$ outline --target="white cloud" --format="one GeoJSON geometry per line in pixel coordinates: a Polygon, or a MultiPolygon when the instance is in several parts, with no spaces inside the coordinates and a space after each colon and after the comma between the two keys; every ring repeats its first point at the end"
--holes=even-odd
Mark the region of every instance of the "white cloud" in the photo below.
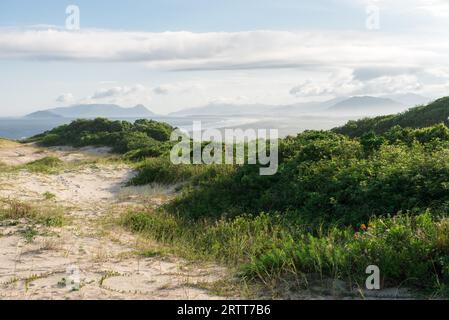
{"type": "Polygon", "coordinates": [[[96,90],[93,94],[77,100],[76,103],[86,104],[95,103],[107,103],[116,104],[124,106],[134,106],[138,104],[142,104],[147,105],[152,101],[151,91],[144,86],[140,84],[134,84],[136,85],[127,86],[103,87],[96,90]]]}
{"type": "Polygon", "coordinates": [[[92,95],[91,99],[94,100],[109,98],[116,98],[123,97],[138,93],[145,92],[145,87],[139,84],[130,87],[126,86],[121,87],[119,86],[107,89],[102,88],[98,90],[92,95]]]}
{"type": "Polygon", "coordinates": [[[65,104],[70,103],[74,101],[74,97],[72,93],[66,93],[62,94],[56,98],[56,102],[62,103],[65,104]]]}
{"type": "Polygon", "coordinates": [[[378,66],[413,67],[419,65],[432,64],[448,62],[449,44],[445,41],[412,36],[394,37],[379,33],[361,32],[301,32],[267,31],[197,33],[189,32],[169,32],[157,33],[86,30],[78,32],[71,32],[57,29],[39,30],[25,30],[3,29],[0,33],[0,59],[18,58],[23,59],[116,62],[141,62],[150,67],[171,70],[222,70],[300,68],[304,70],[311,70],[337,66],[342,67],[378,66]]]}
{"type": "Polygon", "coordinates": [[[147,88],[108,82],[100,83],[101,88],[89,96],[78,101],[97,103],[113,103],[128,105],[152,102],[152,95],[161,106],[169,104],[174,108],[180,105],[200,104],[210,98],[223,96],[228,97],[247,96],[249,102],[261,102],[282,100],[283,103],[304,98],[326,95],[381,94],[397,91],[424,91],[424,87],[431,85],[434,91],[445,88],[449,75],[449,71],[441,67],[449,64],[449,44],[443,36],[423,34],[386,34],[381,32],[329,31],[290,32],[284,31],[212,32],[205,33],[183,32],[126,32],[99,30],[84,30],[72,32],[54,28],[21,30],[8,28],[0,28],[0,59],[16,59],[44,61],[48,60],[78,62],[136,63],[151,68],[166,70],[199,71],[235,70],[231,73],[218,72],[188,73],[180,77],[166,72],[164,80],[170,83],[147,88]],[[240,82],[232,80],[229,75],[242,74],[240,82]],[[216,79],[216,84],[211,83],[212,78],[216,79]]]}
{"type": "Polygon", "coordinates": [[[361,83],[360,88],[353,93],[355,94],[374,94],[399,93],[416,92],[422,90],[422,85],[415,76],[411,75],[400,75],[396,76],[384,76],[377,78],[361,83]]]}
{"type": "Polygon", "coordinates": [[[318,81],[306,80],[291,88],[290,94],[296,97],[311,97],[334,96],[367,95],[378,95],[396,93],[419,92],[423,87],[415,75],[384,75],[367,80],[360,80],[351,74],[346,70],[336,74],[333,74],[324,80],[318,81]]]}
{"type": "Polygon", "coordinates": [[[290,94],[297,97],[313,97],[334,94],[334,87],[329,83],[326,84],[313,82],[309,80],[306,80],[297,85],[290,90],[290,94]]]}

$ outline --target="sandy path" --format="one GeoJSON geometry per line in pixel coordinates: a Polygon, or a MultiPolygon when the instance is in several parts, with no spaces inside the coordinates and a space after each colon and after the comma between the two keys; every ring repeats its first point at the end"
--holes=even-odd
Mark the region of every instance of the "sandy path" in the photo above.
{"type": "MultiPolygon", "coordinates": [[[[16,224],[0,223],[0,299],[208,299],[219,298],[201,287],[201,283],[214,282],[224,277],[227,271],[215,266],[197,266],[172,256],[160,256],[144,258],[136,254],[136,248],[140,240],[120,228],[103,230],[101,219],[115,210],[123,210],[133,205],[133,200],[150,191],[143,188],[125,188],[124,183],[135,173],[129,168],[122,165],[105,165],[88,166],[54,175],[43,175],[22,171],[10,173],[0,172],[0,197],[34,201],[42,200],[44,192],[49,192],[55,195],[55,205],[63,206],[72,220],[67,227],[49,230],[39,235],[32,241],[28,243],[21,233],[27,226],[23,223],[16,224]],[[79,280],[80,286],[79,290],[72,290],[77,287],[79,280]]],[[[0,162],[12,165],[18,165],[50,155],[55,155],[66,161],[75,161],[93,153],[102,154],[105,150],[97,152],[93,149],[83,150],[62,149],[42,150],[30,145],[25,146],[0,140],[0,162]]],[[[159,200],[155,197],[155,204],[159,200]]]]}

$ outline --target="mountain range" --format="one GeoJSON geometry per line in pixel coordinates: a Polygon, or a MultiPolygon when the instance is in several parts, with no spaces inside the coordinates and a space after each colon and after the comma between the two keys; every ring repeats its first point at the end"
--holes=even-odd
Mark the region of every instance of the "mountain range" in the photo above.
{"type": "Polygon", "coordinates": [[[375,114],[391,114],[406,110],[406,106],[400,103],[389,98],[385,98],[365,96],[355,96],[339,102],[327,109],[328,111],[333,113],[358,114],[364,114],[368,115],[375,114]]]}
{"type": "MultiPolygon", "coordinates": [[[[204,116],[236,116],[297,117],[306,114],[318,114],[364,116],[391,114],[404,111],[410,107],[430,102],[430,99],[415,94],[409,93],[408,94],[394,95],[377,97],[369,96],[340,97],[330,100],[319,102],[312,102],[283,105],[248,104],[213,103],[203,106],[194,108],[190,108],[168,114],[169,117],[204,116]]],[[[113,104],[80,104],[67,107],[61,107],[48,109],[35,112],[26,116],[26,118],[91,118],[98,117],[121,118],[145,118],[157,116],[142,104],[131,108],[126,108],[113,104]]]]}
{"type": "Polygon", "coordinates": [[[79,105],[73,105],[69,107],[61,107],[38,111],[27,115],[26,118],[89,118],[100,117],[119,118],[150,117],[156,115],[144,106],[140,105],[130,108],[126,108],[111,104],[81,104],[79,105]]]}
{"type": "Polygon", "coordinates": [[[285,105],[244,104],[226,104],[214,103],[200,107],[185,109],[168,115],[178,117],[185,116],[245,116],[254,115],[277,116],[299,116],[303,114],[323,113],[351,115],[370,115],[391,114],[403,111],[410,107],[430,102],[430,99],[414,94],[404,94],[378,97],[368,96],[340,97],[334,99],[321,102],[310,102],[285,105]]]}

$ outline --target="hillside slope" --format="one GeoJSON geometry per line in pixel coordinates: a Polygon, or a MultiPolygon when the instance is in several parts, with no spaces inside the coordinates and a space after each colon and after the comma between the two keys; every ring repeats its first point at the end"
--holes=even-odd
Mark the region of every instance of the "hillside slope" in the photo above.
{"type": "Polygon", "coordinates": [[[370,131],[374,131],[376,133],[384,133],[393,127],[398,125],[402,127],[417,128],[422,128],[431,126],[440,123],[449,124],[448,118],[449,116],[449,97],[443,97],[425,106],[420,106],[412,108],[405,112],[395,115],[381,116],[373,118],[367,118],[355,121],[350,121],[344,126],[333,129],[332,131],[352,137],[358,137],[370,131]]]}
{"type": "Polygon", "coordinates": [[[131,108],[126,108],[112,104],[81,104],[79,105],[73,105],[69,107],[61,107],[38,111],[28,115],[25,117],[55,117],[78,118],[84,118],[107,117],[111,118],[118,117],[150,117],[155,114],[143,105],[137,105],[131,108]]]}

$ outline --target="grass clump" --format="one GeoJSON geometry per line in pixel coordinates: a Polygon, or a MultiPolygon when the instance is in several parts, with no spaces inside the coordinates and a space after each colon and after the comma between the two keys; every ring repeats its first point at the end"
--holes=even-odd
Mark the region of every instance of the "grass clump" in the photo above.
{"type": "Polygon", "coordinates": [[[47,227],[61,227],[68,221],[62,209],[53,205],[39,204],[28,203],[12,199],[0,199],[0,220],[17,220],[26,219],[33,223],[40,224],[47,227]]]}
{"type": "Polygon", "coordinates": [[[38,160],[30,162],[26,164],[21,167],[32,172],[37,173],[46,173],[44,174],[53,173],[59,171],[64,165],[63,161],[56,157],[50,156],[49,156],[38,160]]]}
{"type": "Polygon", "coordinates": [[[175,165],[171,163],[169,159],[164,158],[149,158],[142,162],[137,166],[138,174],[130,182],[131,185],[144,185],[154,183],[169,185],[181,183],[190,182],[197,185],[204,181],[212,179],[220,175],[226,174],[232,171],[234,167],[226,165],[189,165],[183,164],[175,165]]]}
{"type": "Polygon", "coordinates": [[[171,245],[193,258],[199,258],[209,260],[217,260],[228,265],[235,265],[249,260],[251,256],[259,254],[271,246],[271,242],[280,236],[282,230],[269,223],[272,219],[267,215],[261,215],[252,219],[248,217],[242,217],[232,220],[222,219],[218,221],[208,220],[195,221],[175,216],[162,211],[153,211],[149,212],[131,212],[124,215],[121,220],[121,224],[133,231],[146,235],[162,243],[171,245]]]}
{"type": "Polygon", "coordinates": [[[52,193],[47,191],[48,192],[44,192],[43,195],[44,199],[47,200],[52,200],[56,198],[56,195],[52,193]]]}

